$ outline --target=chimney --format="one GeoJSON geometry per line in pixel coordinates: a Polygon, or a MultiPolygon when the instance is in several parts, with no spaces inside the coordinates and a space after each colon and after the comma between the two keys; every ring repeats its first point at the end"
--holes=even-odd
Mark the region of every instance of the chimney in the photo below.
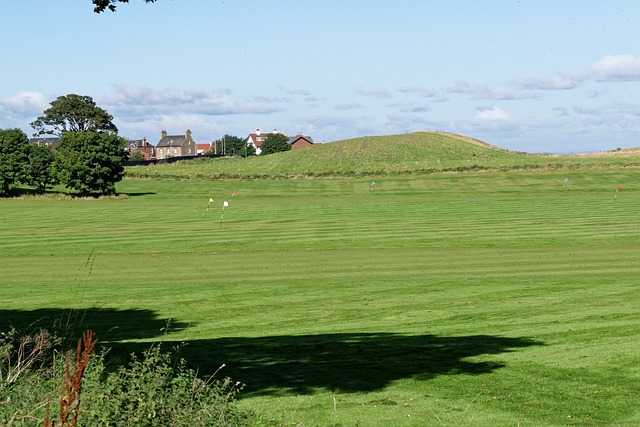
{"type": "Polygon", "coordinates": [[[274,127],[273,134],[276,134],[277,132],[277,131],[274,127]]]}
{"type": "Polygon", "coordinates": [[[190,129],[187,129],[186,132],[186,139],[189,140],[191,139],[191,133],[190,129]]]}
{"type": "Polygon", "coordinates": [[[166,130],[162,130],[161,133],[161,139],[165,138],[167,137],[167,133],[166,130]]]}
{"type": "Polygon", "coordinates": [[[296,136],[301,137],[302,136],[302,132],[298,132],[296,135],[296,136]]]}
{"type": "Polygon", "coordinates": [[[142,144],[143,147],[147,147],[147,142],[146,137],[143,137],[142,144]]]}
{"type": "Polygon", "coordinates": [[[256,135],[258,136],[262,135],[261,134],[259,127],[257,130],[256,128],[256,135]]]}

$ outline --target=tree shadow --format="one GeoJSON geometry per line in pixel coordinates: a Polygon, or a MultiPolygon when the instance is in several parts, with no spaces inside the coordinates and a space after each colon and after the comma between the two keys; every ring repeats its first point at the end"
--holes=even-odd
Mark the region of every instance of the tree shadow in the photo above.
{"type": "Polygon", "coordinates": [[[119,310],[111,308],[93,308],[75,309],[45,308],[33,310],[0,310],[0,330],[8,329],[12,327],[22,332],[29,332],[40,328],[44,328],[69,340],[76,341],[85,330],[93,330],[97,335],[100,341],[113,342],[141,339],[152,339],[160,337],[168,331],[178,331],[190,326],[186,323],[160,318],[154,311],[135,309],[119,310]]]}
{"type": "Polygon", "coordinates": [[[117,194],[122,195],[129,197],[137,197],[150,195],[154,195],[157,193],[153,192],[120,192],[117,194]]]}
{"type": "MultiPolygon", "coordinates": [[[[203,375],[215,372],[222,364],[226,365],[218,375],[229,377],[246,385],[242,395],[312,394],[321,389],[345,393],[381,390],[395,380],[410,378],[428,380],[438,376],[462,374],[475,375],[487,374],[504,367],[504,362],[468,359],[475,357],[505,353],[542,343],[526,338],[516,338],[487,335],[458,336],[454,337],[431,335],[408,335],[392,333],[343,333],[315,335],[258,337],[253,338],[237,337],[197,340],[186,343],[164,342],[165,348],[179,348],[179,355],[203,375]]],[[[114,350],[119,350],[120,344],[114,343],[114,350]]],[[[128,352],[133,350],[127,345],[128,352]]]]}
{"type": "Polygon", "coordinates": [[[77,334],[71,338],[77,340],[82,330],[93,329],[102,343],[109,348],[114,361],[124,363],[128,354],[145,352],[150,346],[149,341],[160,342],[164,351],[174,351],[203,377],[210,375],[225,365],[217,377],[229,377],[246,385],[241,396],[260,395],[311,394],[323,389],[335,392],[368,392],[382,389],[394,381],[406,378],[428,380],[443,375],[480,375],[490,373],[505,366],[503,362],[489,360],[487,356],[516,351],[523,348],[544,344],[531,339],[483,335],[462,336],[412,335],[385,332],[253,337],[228,337],[184,342],[171,340],[171,334],[165,335],[167,328],[172,332],[187,328],[188,324],[161,318],[151,310],[119,310],[94,308],[85,310],[42,309],[30,311],[0,310],[0,328],[11,325],[19,329],[42,327],[57,323],[57,328],[71,323],[77,334]],[[134,342],[126,340],[147,340],[134,342]]]}

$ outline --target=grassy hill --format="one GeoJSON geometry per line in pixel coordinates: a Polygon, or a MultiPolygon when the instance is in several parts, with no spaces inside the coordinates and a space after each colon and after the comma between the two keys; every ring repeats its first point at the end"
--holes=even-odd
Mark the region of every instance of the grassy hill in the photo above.
{"type": "Polygon", "coordinates": [[[152,167],[127,167],[127,176],[144,178],[191,179],[238,178],[244,179],[265,178],[294,178],[340,176],[369,176],[447,172],[459,172],[473,170],[502,170],[523,169],[602,168],[609,164],[640,167],[640,157],[636,155],[616,155],[564,156],[531,154],[504,150],[472,138],[443,132],[417,132],[407,134],[357,138],[316,145],[308,148],[266,156],[239,158],[202,159],[152,167]]]}

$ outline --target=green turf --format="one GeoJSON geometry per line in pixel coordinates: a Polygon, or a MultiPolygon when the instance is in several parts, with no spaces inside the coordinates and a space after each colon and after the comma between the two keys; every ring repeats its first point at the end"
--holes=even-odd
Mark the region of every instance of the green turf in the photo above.
{"type": "Polygon", "coordinates": [[[0,325],[46,324],[54,321],[94,328],[104,342],[123,352],[142,349],[147,341],[162,340],[167,347],[179,346],[183,355],[203,372],[211,372],[225,362],[224,373],[247,384],[239,404],[277,420],[276,425],[496,426],[638,425],[640,325],[640,195],[636,188],[640,175],[633,167],[608,170],[489,172],[311,180],[183,181],[124,180],[117,188],[126,197],[86,200],[33,197],[0,200],[3,220],[0,224],[0,325]],[[222,202],[238,191],[220,222],[222,202]],[[215,200],[205,218],[205,209],[210,196],[215,200]],[[614,199],[617,184],[624,188],[614,199]]]}

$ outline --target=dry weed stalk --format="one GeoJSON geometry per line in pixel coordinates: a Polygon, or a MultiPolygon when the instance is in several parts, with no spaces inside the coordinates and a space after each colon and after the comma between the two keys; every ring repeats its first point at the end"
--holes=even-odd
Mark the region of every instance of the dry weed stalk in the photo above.
{"type": "MultiPolygon", "coordinates": [[[[20,338],[15,358],[15,364],[12,364],[12,355],[10,349],[5,356],[7,360],[6,367],[5,382],[8,384],[14,383],[22,374],[30,369],[36,361],[42,359],[46,352],[53,347],[56,341],[46,329],[40,329],[33,335],[25,335],[20,338]]],[[[0,370],[0,381],[3,375],[0,370]]]]}
{"type": "Polygon", "coordinates": [[[77,422],[81,397],[80,393],[83,377],[86,369],[93,355],[96,345],[98,341],[93,331],[86,331],[81,339],[78,340],[76,352],[76,360],[73,369],[73,374],[71,374],[70,361],[70,353],[66,353],[64,382],[60,399],[60,404],[59,425],[56,420],[49,420],[49,403],[47,403],[47,408],[44,423],[44,427],[54,427],[57,425],[64,427],[68,426],[75,427],[77,422]],[[71,414],[71,422],[68,421],[71,414]]]}
{"type": "Polygon", "coordinates": [[[217,370],[204,381],[200,383],[200,386],[196,387],[197,379],[197,375],[193,378],[192,389],[191,402],[195,401],[197,397],[203,389],[208,388],[211,384],[213,382],[214,378],[218,372],[226,366],[226,364],[222,364],[217,370]]]}

